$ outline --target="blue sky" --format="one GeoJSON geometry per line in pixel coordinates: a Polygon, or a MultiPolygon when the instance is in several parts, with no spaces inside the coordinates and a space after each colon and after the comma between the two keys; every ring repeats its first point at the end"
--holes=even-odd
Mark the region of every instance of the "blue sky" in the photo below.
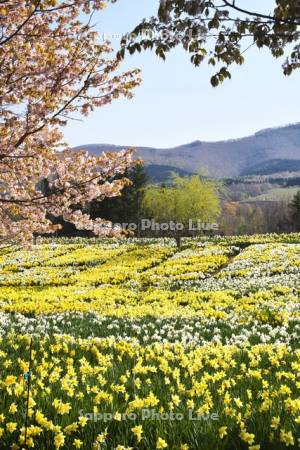
{"type": "MultiPolygon", "coordinates": [[[[232,68],[232,79],[216,89],[211,87],[209,81],[212,70],[206,67],[195,68],[190,64],[188,55],[182,49],[177,49],[170,53],[165,63],[156,57],[151,51],[128,57],[121,68],[125,70],[136,67],[142,68],[143,85],[136,90],[135,97],[131,100],[118,100],[108,106],[97,110],[82,122],[72,121],[64,130],[66,140],[72,146],[95,143],[106,143],[122,145],[170,147],[198,140],[212,141],[245,136],[261,129],[300,121],[300,71],[287,78],[282,73],[280,60],[274,60],[268,52],[251,47],[245,54],[247,60],[243,67],[232,68]]],[[[143,18],[155,14],[159,0],[120,0],[95,16],[99,33],[121,33],[130,30],[143,18]]],[[[271,10],[274,0],[240,0],[241,5],[262,8],[266,11],[271,10]]],[[[117,45],[117,39],[111,43],[117,45]]]]}

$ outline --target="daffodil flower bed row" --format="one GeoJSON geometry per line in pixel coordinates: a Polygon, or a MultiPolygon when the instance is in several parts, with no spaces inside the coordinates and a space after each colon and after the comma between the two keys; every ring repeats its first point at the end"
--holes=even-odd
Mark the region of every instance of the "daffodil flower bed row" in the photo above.
{"type": "Polygon", "coordinates": [[[235,251],[240,250],[230,247],[226,247],[213,244],[208,246],[207,242],[203,247],[199,244],[195,246],[188,247],[187,249],[176,253],[164,262],[151,269],[147,270],[138,281],[144,285],[165,286],[170,288],[178,286],[178,282],[184,282],[187,280],[200,280],[208,277],[213,273],[219,270],[229,262],[229,257],[233,255],[235,251]]]}
{"type": "Polygon", "coordinates": [[[281,244],[259,244],[247,246],[245,250],[241,251],[227,266],[223,268],[214,275],[203,280],[190,280],[180,284],[180,288],[186,289],[203,290],[224,290],[229,289],[241,292],[257,291],[259,289],[271,289],[275,286],[283,286],[300,289],[300,244],[281,244]]]}
{"type": "Polygon", "coordinates": [[[0,310],[7,312],[16,312],[28,314],[50,314],[58,312],[70,311],[87,312],[94,311],[103,316],[132,317],[152,316],[157,317],[191,317],[221,319],[225,320],[234,315],[238,318],[239,322],[245,323],[252,319],[265,323],[287,323],[290,318],[299,318],[300,312],[299,292],[288,288],[279,287],[266,291],[259,291],[249,295],[241,296],[231,291],[200,292],[186,291],[169,291],[157,289],[151,289],[141,292],[137,292],[119,287],[105,287],[76,290],[72,287],[39,289],[35,288],[2,288],[0,296],[0,310]]]}
{"type": "Polygon", "coordinates": [[[11,258],[7,257],[5,262],[2,262],[2,269],[0,273],[0,286],[36,286],[49,286],[72,285],[76,284],[85,285],[118,284],[132,278],[142,271],[154,266],[175,252],[172,247],[152,247],[124,245],[110,247],[98,245],[82,248],[66,248],[70,253],[65,254],[61,248],[55,250],[46,248],[44,252],[40,245],[30,250],[17,252],[13,254],[11,258]]]}
{"type": "Polygon", "coordinates": [[[254,318],[246,323],[233,314],[223,319],[192,317],[188,318],[176,317],[160,317],[144,316],[135,318],[103,316],[96,313],[78,313],[66,312],[46,315],[41,315],[29,317],[21,314],[0,313],[0,336],[12,332],[19,334],[29,333],[37,337],[41,336],[68,335],[87,339],[92,337],[113,338],[117,341],[137,342],[138,344],[175,343],[188,347],[198,345],[207,345],[212,342],[227,345],[233,345],[244,348],[259,344],[284,344],[288,347],[294,349],[299,348],[300,336],[300,319],[295,318],[291,315],[287,323],[274,322],[268,323],[269,316],[265,316],[265,321],[259,321],[254,318]]]}

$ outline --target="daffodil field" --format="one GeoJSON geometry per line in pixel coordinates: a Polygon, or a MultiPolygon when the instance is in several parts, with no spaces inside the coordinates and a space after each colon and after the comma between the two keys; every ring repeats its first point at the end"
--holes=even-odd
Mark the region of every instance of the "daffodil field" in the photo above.
{"type": "Polygon", "coordinates": [[[31,248],[25,249],[9,246],[0,248],[0,449],[23,449],[52,450],[56,449],[113,450],[137,449],[208,450],[275,450],[300,449],[300,234],[184,239],[180,250],[171,239],[131,239],[123,240],[71,239],[41,240],[31,248]]]}

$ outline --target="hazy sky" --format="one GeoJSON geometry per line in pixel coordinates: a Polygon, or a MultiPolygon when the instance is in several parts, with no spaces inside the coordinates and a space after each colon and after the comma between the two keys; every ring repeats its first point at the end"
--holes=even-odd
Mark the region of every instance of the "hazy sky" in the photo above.
{"type": "MultiPolygon", "coordinates": [[[[190,64],[188,55],[179,48],[171,52],[165,62],[157,58],[151,51],[127,57],[122,67],[126,70],[130,68],[138,67],[142,68],[143,85],[136,90],[135,97],[131,100],[118,100],[108,106],[97,110],[82,122],[71,122],[64,130],[67,141],[73,146],[84,144],[103,143],[126,145],[165,147],[175,146],[197,140],[218,140],[245,136],[261,129],[300,121],[300,71],[289,77],[282,75],[281,60],[274,60],[269,53],[252,47],[245,54],[247,61],[244,66],[232,69],[232,80],[226,81],[221,87],[211,88],[209,81],[212,70],[206,67],[195,68],[190,64]]],[[[97,28],[101,33],[122,33],[130,30],[144,17],[149,17],[157,11],[158,0],[118,0],[118,2],[96,16],[97,28]]],[[[242,5],[272,10],[273,0],[239,0],[242,5]]],[[[112,44],[117,45],[118,41],[114,40],[112,44]]]]}

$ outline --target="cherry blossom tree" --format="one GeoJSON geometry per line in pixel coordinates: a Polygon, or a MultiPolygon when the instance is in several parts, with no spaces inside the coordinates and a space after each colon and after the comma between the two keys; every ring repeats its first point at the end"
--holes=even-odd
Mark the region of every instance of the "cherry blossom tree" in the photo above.
{"type": "Polygon", "coordinates": [[[91,230],[97,235],[115,233],[107,222],[99,219],[93,221],[87,214],[82,213],[82,207],[92,200],[119,195],[127,179],[119,179],[114,181],[114,177],[132,165],[132,150],[115,153],[105,153],[99,157],[73,151],[63,142],[62,127],[80,113],[85,116],[97,107],[107,105],[120,96],[131,98],[133,89],[140,83],[139,70],[122,73],[118,73],[119,63],[112,53],[109,43],[100,41],[93,25],[93,15],[106,6],[106,2],[98,0],[0,0],[0,226],[0,240],[10,239],[27,242],[36,234],[52,233],[57,228],[47,219],[48,215],[61,216],[78,228],[91,230]],[[49,189],[43,193],[42,179],[48,179],[49,189]]]}

